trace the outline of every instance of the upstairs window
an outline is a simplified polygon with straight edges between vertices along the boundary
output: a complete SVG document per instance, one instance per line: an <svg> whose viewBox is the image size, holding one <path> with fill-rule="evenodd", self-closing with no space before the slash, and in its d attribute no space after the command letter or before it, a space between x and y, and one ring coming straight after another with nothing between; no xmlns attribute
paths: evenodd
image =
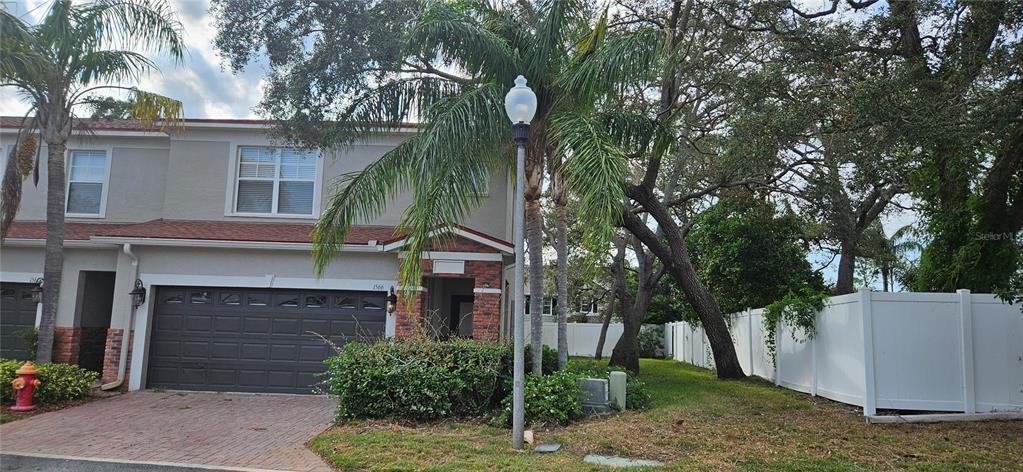
<svg viewBox="0 0 1023 472"><path fill-rule="evenodd" d="M286 148L262 147L247 146L239 148L235 204L235 212L241 214L314 216L317 169L317 155L315 151Z"/></svg>
<svg viewBox="0 0 1023 472"><path fill-rule="evenodd" d="M68 185L66 195L66 214L73 216L86 216L93 217L102 216L105 197L105 183L107 164L107 156L105 151L99 150L73 150L69 152L68 171Z"/></svg>

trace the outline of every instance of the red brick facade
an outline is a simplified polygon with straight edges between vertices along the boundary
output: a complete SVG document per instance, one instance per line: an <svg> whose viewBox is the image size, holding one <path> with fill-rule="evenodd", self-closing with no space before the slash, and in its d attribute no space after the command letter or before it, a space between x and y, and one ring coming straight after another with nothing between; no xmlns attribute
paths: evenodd
<svg viewBox="0 0 1023 472"><path fill-rule="evenodd" d="M465 261L464 274L433 274L433 260L421 260L423 277L474 278L474 294L472 323L474 339L497 341L500 335L501 295L503 265L502 261ZM411 304L399 303L396 311L395 336L400 338L413 336L424 331L425 327L423 315L427 294L423 288L417 293ZM434 250L483 253L498 253L494 248L468 239L458 237L451 240L440 242L435 246ZM495 293L481 293L491 290Z"/></svg>
<svg viewBox="0 0 1023 472"><path fill-rule="evenodd" d="M82 329L78 327L70 327L56 326L54 330L53 355L53 361L57 363L76 364L78 363L81 344Z"/></svg>
<svg viewBox="0 0 1023 472"><path fill-rule="evenodd" d="M107 331L102 377L101 378L103 383L108 383L116 381L118 377L121 350L123 346L123 329L111 328ZM125 370L127 376L128 367L131 363L131 346L133 342L133 330L129 338L128 353ZM128 382L125 382L121 388L126 388Z"/></svg>

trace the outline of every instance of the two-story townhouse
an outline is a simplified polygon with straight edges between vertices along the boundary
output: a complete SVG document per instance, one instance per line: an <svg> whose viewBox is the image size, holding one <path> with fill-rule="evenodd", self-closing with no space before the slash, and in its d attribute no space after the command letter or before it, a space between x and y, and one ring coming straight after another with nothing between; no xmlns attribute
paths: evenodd
<svg viewBox="0 0 1023 472"><path fill-rule="evenodd" d="M418 329L435 336L459 335L496 340L508 331L506 276L513 251L510 236L511 199L507 175L492 176L485 204L457 231L454 241L439 243L423 257L424 278L415 300L388 310L387 295L395 284L403 240L394 230L409 199L398 197L381 217L353 230L340 257L318 278L313 273L310 232L338 177L363 168L416 131L410 126L343 150L302 150L279 145L267 137L267 123L255 120L188 119L181 130L166 133L143 128L137 122L122 120L83 121L68 146L66 224L63 278L56 323L55 360L79 364L102 372L103 383L123 382L130 389L151 388L267 392L308 392L331 349L326 343L409 335ZM38 323L41 310L30 296L43 270L45 229L46 165L42 165L39 188L26 182L19 214L0 251L2 356L17 356L21 347L17 329ZM21 118L3 118L0 124L0 147L5 157L13 144ZM136 308L131 293L137 286L147 291L145 300Z"/></svg>

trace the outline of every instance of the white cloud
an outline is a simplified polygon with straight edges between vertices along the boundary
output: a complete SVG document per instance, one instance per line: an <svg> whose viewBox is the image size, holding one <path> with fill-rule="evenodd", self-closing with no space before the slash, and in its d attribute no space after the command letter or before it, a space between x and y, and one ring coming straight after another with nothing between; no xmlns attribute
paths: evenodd
<svg viewBox="0 0 1023 472"><path fill-rule="evenodd" d="M220 68L220 59L213 48L213 41L216 33L212 19L208 12L209 0L171 0L171 5L177 13L184 28L184 37L188 50L184 63L178 64L166 56L155 58L160 70L144 78L137 86L143 89L169 96L182 101L186 118L256 118L252 109L262 97L261 80L264 70L262 65L256 63L237 75ZM4 6L30 23L37 21L44 15L49 2L37 0L20 0L13 2L4 2ZM9 88L0 89L0 115L23 115L28 109L28 104L23 101Z"/></svg>

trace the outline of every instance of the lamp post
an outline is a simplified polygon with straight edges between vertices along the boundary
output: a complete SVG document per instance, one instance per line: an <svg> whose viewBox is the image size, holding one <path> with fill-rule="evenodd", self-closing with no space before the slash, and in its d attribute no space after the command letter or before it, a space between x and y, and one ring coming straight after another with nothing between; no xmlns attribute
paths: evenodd
<svg viewBox="0 0 1023 472"><path fill-rule="evenodd" d="M509 119L513 122L514 135L517 151L515 189L514 229L513 234L515 245L515 262L513 278L514 294L514 304L513 323L514 329L513 408L512 417L513 429L512 448L520 451L523 447L524 435L524 271L524 193L525 171L525 147L528 140L529 124L535 114L537 106L537 98L531 89L526 86L526 79L520 74L515 80L515 86L505 96L505 106Z"/></svg>

